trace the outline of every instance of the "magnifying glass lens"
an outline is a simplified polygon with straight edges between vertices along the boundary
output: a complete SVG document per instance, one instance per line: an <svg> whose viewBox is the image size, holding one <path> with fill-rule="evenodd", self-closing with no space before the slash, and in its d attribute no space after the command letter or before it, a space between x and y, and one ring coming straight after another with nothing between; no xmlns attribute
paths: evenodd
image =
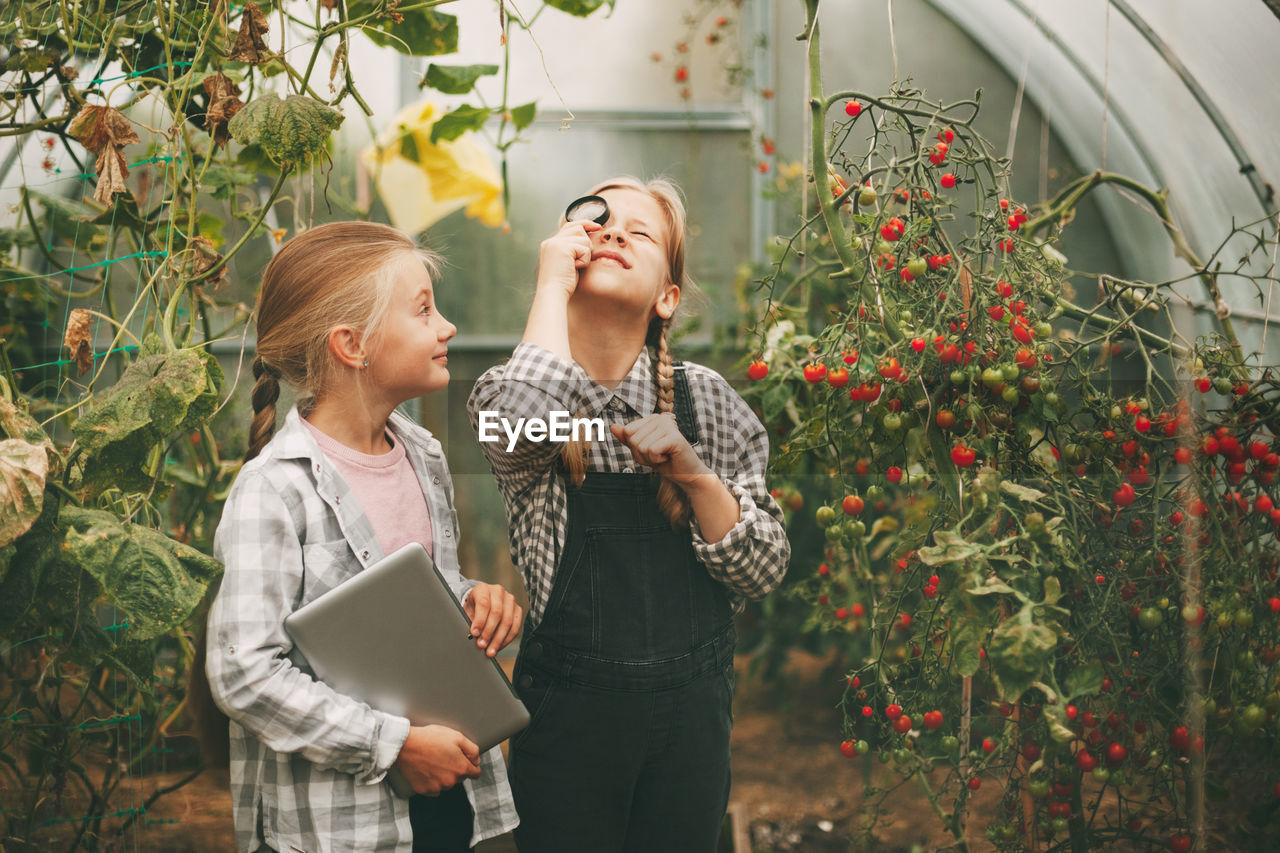
<svg viewBox="0 0 1280 853"><path fill-rule="evenodd" d="M597 196L585 196L572 202L566 210L565 216L567 221L593 221L603 226L609 219L609 208L604 198Z"/></svg>

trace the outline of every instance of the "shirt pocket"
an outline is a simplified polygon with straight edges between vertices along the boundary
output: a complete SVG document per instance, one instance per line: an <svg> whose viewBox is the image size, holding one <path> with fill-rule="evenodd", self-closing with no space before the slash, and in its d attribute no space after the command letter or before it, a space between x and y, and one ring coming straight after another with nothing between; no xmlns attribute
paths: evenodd
<svg viewBox="0 0 1280 853"><path fill-rule="evenodd" d="M358 573L359 565L349 543L344 539L327 542L306 544L302 546L303 569L303 588L302 603L309 602Z"/></svg>

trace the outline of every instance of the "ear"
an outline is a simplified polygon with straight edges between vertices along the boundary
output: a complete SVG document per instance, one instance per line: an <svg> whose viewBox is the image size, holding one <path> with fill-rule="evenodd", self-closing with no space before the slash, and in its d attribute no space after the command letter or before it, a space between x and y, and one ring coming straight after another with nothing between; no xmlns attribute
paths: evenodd
<svg viewBox="0 0 1280 853"><path fill-rule="evenodd" d="M331 330L328 336L328 346L332 354L338 362L354 369L362 369L367 356L357 333L349 327L342 326Z"/></svg>
<svg viewBox="0 0 1280 853"><path fill-rule="evenodd" d="M681 297L681 290L676 284L666 283L654 307L657 314L665 320L670 318L675 312Z"/></svg>

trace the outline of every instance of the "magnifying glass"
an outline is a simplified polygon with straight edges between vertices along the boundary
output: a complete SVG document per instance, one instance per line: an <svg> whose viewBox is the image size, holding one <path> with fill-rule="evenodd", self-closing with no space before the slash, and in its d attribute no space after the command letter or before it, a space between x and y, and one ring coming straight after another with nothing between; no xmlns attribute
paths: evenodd
<svg viewBox="0 0 1280 853"><path fill-rule="evenodd" d="M577 199L569 204L564 215L567 222L582 221L593 221L603 226L607 223L610 213L607 203L603 197L593 195L589 195Z"/></svg>

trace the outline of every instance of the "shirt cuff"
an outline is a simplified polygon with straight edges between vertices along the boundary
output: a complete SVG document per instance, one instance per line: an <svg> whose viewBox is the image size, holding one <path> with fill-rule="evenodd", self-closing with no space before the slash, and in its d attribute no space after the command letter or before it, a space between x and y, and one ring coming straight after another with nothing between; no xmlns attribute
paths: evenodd
<svg viewBox="0 0 1280 853"><path fill-rule="evenodd" d="M759 510L749 492L731 481L722 481L739 502L739 519L722 538L713 543L708 543L701 533L696 516L690 516L690 526L695 554L707 568L717 568L726 567L734 563L741 544L748 538L748 530L755 521L755 517Z"/></svg>
<svg viewBox="0 0 1280 853"><path fill-rule="evenodd" d="M359 783L369 785L380 783L397 760L409 733L410 723L407 718L378 711L373 711L378 723L374 747L374 761L368 772L357 779Z"/></svg>

